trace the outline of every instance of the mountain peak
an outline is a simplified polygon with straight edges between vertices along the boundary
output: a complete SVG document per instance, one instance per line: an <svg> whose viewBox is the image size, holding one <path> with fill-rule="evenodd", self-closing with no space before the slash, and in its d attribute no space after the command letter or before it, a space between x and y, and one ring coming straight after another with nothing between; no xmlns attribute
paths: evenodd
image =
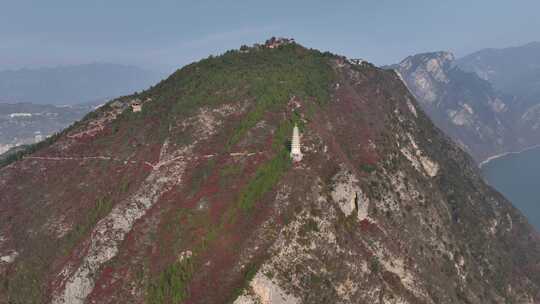
<svg viewBox="0 0 540 304"><path fill-rule="evenodd" d="M433 52L428 52L420 53L413 55L409 56L402 61L405 61L415 59L421 59L425 60L434 59L444 60L451 61L455 60L455 57L453 53L449 51L435 51Z"/></svg>
<svg viewBox="0 0 540 304"><path fill-rule="evenodd" d="M27 151L19 160L0 169L0 302L29 303L237 303L480 303L536 299L540 279L536 276L540 259L539 244L525 220L504 198L483 183L471 159L432 124L395 73L345 58L285 43L275 49L264 47L229 52L188 65L147 91L113 100L57 136ZM134 111L130 105L140 102L140 111ZM294 163L290 152L303 157ZM291 133L295 135L293 152L291 148Z"/></svg>
<svg viewBox="0 0 540 304"><path fill-rule="evenodd" d="M423 68L430 72L434 73L438 73L439 70L445 68L450 67L455 59L453 53L445 51L439 51L437 52L431 52L418 54L410 56L406 58L399 63L400 68L408 70L420 68Z"/></svg>
<svg viewBox="0 0 540 304"><path fill-rule="evenodd" d="M294 38L278 37L272 37L266 41L264 45L264 46L268 48L275 48L284 45L295 43L295 39Z"/></svg>
<svg viewBox="0 0 540 304"><path fill-rule="evenodd" d="M446 51L420 54L408 57L395 67L410 90L415 96L425 111L429 113L435 123L478 160L480 161L505 148L517 144L514 135L514 128L507 123L509 107L506 97L494 90L488 82L477 75L460 69L455 63L454 55Z"/></svg>

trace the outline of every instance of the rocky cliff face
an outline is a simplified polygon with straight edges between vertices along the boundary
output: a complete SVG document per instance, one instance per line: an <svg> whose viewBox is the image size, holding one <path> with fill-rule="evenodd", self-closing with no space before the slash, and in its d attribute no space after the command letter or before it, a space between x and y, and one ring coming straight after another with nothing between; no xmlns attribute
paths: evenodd
<svg viewBox="0 0 540 304"><path fill-rule="evenodd" d="M471 159L435 128L395 73L290 43L275 48L259 47L233 51L188 65L148 91L112 101L23 158L0 169L0 302L21 303L498 303L534 303L540 300L540 239L522 215L480 178ZM289 155L289 141L294 124L300 128L303 159L293 164ZM127 105L135 98L143 101L141 113L132 113Z"/></svg>
<svg viewBox="0 0 540 304"><path fill-rule="evenodd" d="M521 112L515 97L501 93L493 88L491 84L473 73L464 71L457 66L453 54L445 52L437 52L414 55L404 59L400 64L390 67L399 73L407 86L436 125L448 134L478 161L500 153L518 150L525 147L537 144L540 140L534 130L534 126L538 121L534 107L529 109L528 114Z"/></svg>
<svg viewBox="0 0 540 304"><path fill-rule="evenodd" d="M540 106L540 42L534 42L522 46L499 49L484 49L459 59L455 62L461 69L475 73L480 77L488 81L498 90L512 97L510 98L508 103L512 109L512 123L516 126L517 130L516 135L522 145L528 146L540 143L538 136L538 129L540 125L540 113L538 110Z"/></svg>
<svg viewBox="0 0 540 304"><path fill-rule="evenodd" d="M525 107L540 103L540 42L533 42L525 45L500 49L484 49L458 59L456 63L461 69L475 73L480 77L492 83L495 88L510 95L516 96L521 106Z"/></svg>

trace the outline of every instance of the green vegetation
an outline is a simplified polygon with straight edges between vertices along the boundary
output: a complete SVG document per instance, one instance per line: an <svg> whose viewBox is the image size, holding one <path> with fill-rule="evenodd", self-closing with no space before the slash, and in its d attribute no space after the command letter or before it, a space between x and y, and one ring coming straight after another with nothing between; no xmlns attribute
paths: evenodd
<svg viewBox="0 0 540 304"><path fill-rule="evenodd" d="M191 178L192 188L191 186L190 193L191 195L196 194L207 179L211 176L213 171L214 171L215 165L215 161L214 159L210 159L204 164L203 164L195 170Z"/></svg>
<svg viewBox="0 0 540 304"><path fill-rule="evenodd" d="M286 102L294 94L304 97L313 97L322 102L328 98L328 86L330 82L330 69L325 60L327 56L317 51L309 51L297 45L288 45L277 50L263 49L244 53L234 50L217 57L212 56L199 62L187 66L176 72L168 79L155 86L151 91L142 94L156 95L161 99L175 101L174 113L184 113L203 105L209 105L236 100L240 97L248 97L255 98L257 103L267 106L274 104Z"/></svg>
<svg viewBox="0 0 540 304"><path fill-rule="evenodd" d="M22 159L26 156L31 154L41 149L45 148L49 146L61 137L65 132L56 133L42 141L34 144L28 145L18 151L8 155L4 158L0 158L0 168L8 165L14 162Z"/></svg>
<svg viewBox="0 0 540 304"><path fill-rule="evenodd" d="M130 185L130 180L127 178L125 177L121 179L120 186L120 191L123 193L127 193L129 189Z"/></svg>
<svg viewBox="0 0 540 304"><path fill-rule="evenodd" d="M287 103L292 96L297 96L305 99L314 98L317 102L322 104L329 99L328 90L332 77L331 71L322 54L313 52L305 54L306 56L299 57L293 52L302 50L297 47L291 46L281 52L272 52L271 50L259 51L263 55L270 54L269 60L276 60L276 64L270 65L266 65L251 70L255 75L249 77L249 81L247 95L256 99L255 107L249 112L236 129L228 144L233 145L239 141L245 133L259 122L267 111L271 111L279 108ZM259 52L254 52L255 56ZM279 56L276 58L271 56Z"/></svg>
<svg viewBox="0 0 540 304"><path fill-rule="evenodd" d="M334 75L327 61L333 54L306 49L296 44L289 44L276 49L252 49L247 52L236 50L229 51L220 56L208 58L186 66L172 74L169 78L144 92L115 99L97 110L89 113L80 121L86 121L98 117L99 113L110 110L112 102L117 101L125 102L134 98L145 99L150 97L153 101L145 105L142 113L123 112L113 124L113 135L119 131L119 124L124 121L130 121L132 127L134 122L140 122L149 117L159 117L159 136L145 138L162 140L167 136L170 123L188 115L201 106L210 106L230 102L236 102L244 100L255 100L248 113L238 125L228 142L229 146L236 144L250 128L256 125L268 111L278 109L287 103L292 96L297 96L306 100L314 100L322 104L329 99L329 88ZM63 131L0 160L0 167L8 165L50 145L80 123L77 123Z"/></svg>
<svg viewBox="0 0 540 304"><path fill-rule="evenodd" d="M289 167L291 163L289 153L288 138L292 131L295 122L293 117L293 120L288 120L282 123L275 132L272 146L273 150L277 152L277 155L269 161L261 165L257 170L255 175L244 189L240 193L238 206L245 211L249 211L255 204L259 200L260 200L267 191L271 190L280 179L282 175Z"/></svg>
<svg viewBox="0 0 540 304"><path fill-rule="evenodd" d="M370 269L372 273L378 273L381 269L381 264L378 257L377 256L373 256L371 259L370 263L369 268Z"/></svg>
<svg viewBox="0 0 540 304"><path fill-rule="evenodd" d="M302 225L299 231L299 236L303 237L303 238L308 236L309 233L315 232L319 232L319 228L317 222L312 218L308 218L306 222Z"/></svg>
<svg viewBox="0 0 540 304"><path fill-rule="evenodd" d="M289 120L285 121L279 125L274 135L274 138L272 142L272 149L277 152L285 150L288 152L290 151L290 138L294 125L297 122L293 119L294 120Z"/></svg>
<svg viewBox="0 0 540 304"><path fill-rule="evenodd" d="M290 160L288 152L284 149L276 156L271 160L269 162L265 163L258 168L254 177L246 187L240 193L239 205L243 210L248 211L254 206L257 201L261 199L266 192L272 189L274 185L278 182L281 176L290 165Z"/></svg>
<svg viewBox="0 0 540 304"><path fill-rule="evenodd" d="M244 169L243 165L239 164L228 164L230 165L226 165L221 169L220 174L220 186L223 186L222 187L226 185L230 182L230 178L235 176L239 176L242 173Z"/></svg>
<svg viewBox="0 0 540 304"><path fill-rule="evenodd" d="M328 61L333 55L303 48L294 44L274 49L251 49L247 52L230 51L218 57L211 57L185 67L171 75L168 79L148 90L136 95L121 97L115 100L126 102L132 98L153 99L144 106L142 113L123 112L111 125L112 133L96 137L91 144L95 147L108 147L102 149L114 149L116 156L127 156L142 143L147 145L171 136L171 144L184 144L192 141L190 130L169 134L171 127L201 107L248 101L246 114L232 126L230 137L224 140L229 149L245 137L246 133L269 114L283 111L293 95L313 104L323 105L330 99L329 90L334 75ZM296 112L292 118L281 123L275 133L272 145L273 157L256 169L254 176L242 190L233 208L235 213L239 210L249 211L277 184L290 165L288 140L295 122L303 129L299 116ZM180 302L188 296L187 285L192 277L194 266L192 258L172 263L150 281L146 291L147 303ZM111 212L113 205L110 199L102 198L97 201L77 223L73 229L52 246L59 246L59 252L68 253L93 229L98 221ZM35 302L42 302L43 275L47 269L38 271L37 263L29 262L25 264L21 263L20 278L14 277L8 282L15 282L9 287L10 293L20 293L21 303L32 302L27 299L36 298ZM66 130L0 161L0 168L52 144L81 123L77 123ZM200 248L193 251L203 250L219 235L223 222L213 227L214 223L207 223L207 218L191 218L199 223L187 225L207 227L207 234L201 241ZM216 167L212 160L198 168L192 179L195 193L212 173ZM221 178L233 175L240 175L245 169L240 166L223 168ZM257 266L251 265L245 272L243 289L257 272ZM97 118L101 111L111 110L112 102L89 114L81 121ZM119 193L128 193L131 185L128 180L123 180L116 186ZM180 247L178 243L186 240L181 239L170 247L174 252ZM13 289L17 284L28 289ZM311 224L308 229L317 229Z"/></svg>
<svg viewBox="0 0 540 304"><path fill-rule="evenodd" d="M45 270L45 262L36 257L34 257L22 263L18 263L15 270L15 274L9 278L5 279L2 283L2 288L0 288L0 293L4 289L7 293L9 303L20 304L25 303L34 304L42 303L42 298L43 296L40 283L42 279L43 273Z"/></svg>
<svg viewBox="0 0 540 304"><path fill-rule="evenodd" d="M232 164L224 166L220 172L221 177L227 177L239 174L241 173L243 169L241 165L235 164Z"/></svg>
<svg viewBox="0 0 540 304"><path fill-rule="evenodd" d="M376 167L374 165L368 164L362 164L360 167L361 170L367 173L371 173L376 170Z"/></svg>
<svg viewBox="0 0 540 304"><path fill-rule="evenodd" d="M27 156L37 151L48 147L54 143L70 131L74 129L80 122L75 122L68 127L61 131L53 134L45 139L39 142L32 144L21 146L16 148L16 152L9 154L2 158L0 156L0 168L22 159ZM80 121L86 121L98 117L101 112L110 108L109 104L106 104L99 109L91 112L85 115Z"/></svg>
<svg viewBox="0 0 540 304"><path fill-rule="evenodd" d="M244 272L243 280L241 286L235 289L232 295L230 303L234 302L239 296L241 296L244 291L249 285L257 273L259 269L260 265L256 264L248 264Z"/></svg>
<svg viewBox="0 0 540 304"><path fill-rule="evenodd" d="M111 212L113 205L111 200L107 198L100 198L96 203L88 212L84 220L76 225L64 238L65 242L66 242L64 247L66 252L70 252L80 239L84 236L95 226L97 222Z"/></svg>
<svg viewBox="0 0 540 304"><path fill-rule="evenodd" d="M193 272L193 263L191 257L185 257L182 261L178 261L169 266L163 271L161 273L157 281L149 285L147 289L147 303L151 304L166 303L178 303L186 298L188 295L187 285L191 279Z"/></svg>
<svg viewBox="0 0 540 304"><path fill-rule="evenodd" d="M109 213L112 208L112 203L109 199L103 198L97 201L94 207L89 210L84 220L73 228L65 237L61 239L61 243L56 243L52 240L48 241L42 241L48 237L44 232L40 232L35 236L36 240L33 249L37 254L26 254L19 257L17 262L16 271L4 281L0 281L0 293L5 291L8 296L9 303L43 303L43 289L42 282L47 273L51 256L47 255L59 246L59 252L67 253L71 251L81 238L91 230L99 220Z"/></svg>
<svg viewBox="0 0 540 304"><path fill-rule="evenodd" d="M159 111L160 120L163 125L168 125L168 121L177 121L179 117L185 117L202 106L211 106L231 102L237 102L246 100L255 101L250 105L248 114L239 122L228 142L229 147L237 143L249 129L256 125L268 111L280 109L289 101L292 96L297 96L307 100L314 100L320 103L325 103L329 98L329 88L334 75L327 61L332 55L306 49L296 44L284 46L278 49L254 49L247 52L229 51L222 55L217 57L212 56L199 62L189 65L177 71L168 78L149 90L140 94L141 99L151 97L154 101L145 106L145 115L151 115ZM165 114L161 111L162 105L166 105L172 107Z"/></svg>

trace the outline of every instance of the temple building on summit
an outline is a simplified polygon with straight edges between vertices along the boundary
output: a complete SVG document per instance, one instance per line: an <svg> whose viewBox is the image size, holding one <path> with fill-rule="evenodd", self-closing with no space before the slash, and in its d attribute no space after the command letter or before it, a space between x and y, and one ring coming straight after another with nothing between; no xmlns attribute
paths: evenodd
<svg viewBox="0 0 540 304"><path fill-rule="evenodd" d="M297 125L295 125L293 129L292 141L291 148L291 158L292 158L294 162L298 162L302 160L303 155L301 151L300 137L299 132Z"/></svg>

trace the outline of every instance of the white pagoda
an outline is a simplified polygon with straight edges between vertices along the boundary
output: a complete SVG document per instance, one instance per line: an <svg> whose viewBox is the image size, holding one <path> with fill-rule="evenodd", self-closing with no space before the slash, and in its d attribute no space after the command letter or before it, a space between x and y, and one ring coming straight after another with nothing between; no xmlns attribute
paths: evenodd
<svg viewBox="0 0 540 304"><path fill-rule="evenodd" d="M294 162L298 162L302 160L303 155L301 151L300 137L299 132L297 125L295 125L293 129L292 141L291 148L291 158L292 158Z"/></svg>

